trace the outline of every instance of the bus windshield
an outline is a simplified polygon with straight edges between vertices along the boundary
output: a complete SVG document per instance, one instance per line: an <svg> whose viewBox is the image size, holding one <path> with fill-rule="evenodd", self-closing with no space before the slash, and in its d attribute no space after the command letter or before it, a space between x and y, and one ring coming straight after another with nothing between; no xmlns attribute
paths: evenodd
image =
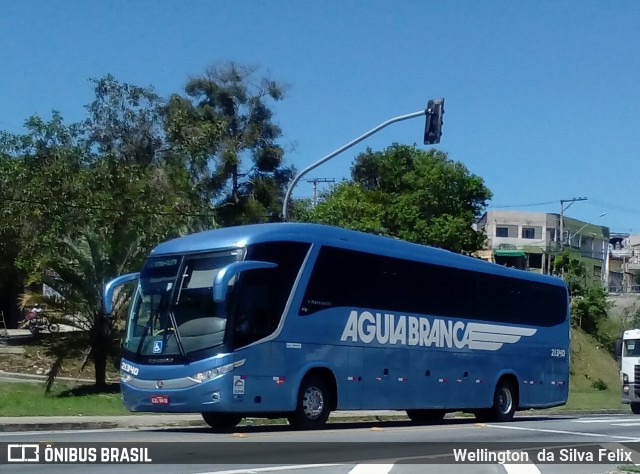
<svg viewBox="0 0 640 474"><path fill-rule="evenodd" d="M195 352L221 345L224 338L227 318L224 305L214 303L212 292L213 282L218 271L225 266L241 259L243 254L243 250L231 250L192 255L149 258L142 269L137 290L130 308L123 348L127 352L143 356L159 357L176 356L187 356Z"/></svg>

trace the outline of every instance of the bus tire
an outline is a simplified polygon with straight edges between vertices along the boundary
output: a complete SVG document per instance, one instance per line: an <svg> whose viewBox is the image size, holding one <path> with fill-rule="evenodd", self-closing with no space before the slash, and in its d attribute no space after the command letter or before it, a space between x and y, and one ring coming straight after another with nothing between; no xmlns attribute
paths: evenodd
<svg viewBox="0 0 640 474"><path fill-rule="evenodd" d="M289 422L295 429L308 430L320 429L324 427L329 417L331 404L330 396L325 383L320 377L314 376L308 376L303 379L298 393L296 410L287 417Z"/></svg>
<svg viewBox="0 0 640 474"><path fill-rule="evenodd" d="M411 421L417 424L429 424L438 423L442 421L446 413L444 410L434 409L414 409L412 410L407 410L407 414Z"/></svg>
<svg viewBox="0 0 640 474"><path fill-rule="evenodd" d="M212 428L216 431L223 432L229 431L236 427L243 417L242 415L227 413L205 412L201 414L205 422Z"/></svg>
<svg viewBox="0 0 640 474"><path fill-rule="evenodd" d="M640 403L631 403L630 405L632 413L635 414L640 414Z"/></svg>
<svg viewBox="0 0 640 474"><path fill-rule="evenodd" d="M475 415L478 421L504 422L508 422L513 419L517 406L517 397L515 389L511 381L502 378L497 385L494 394L492 407L488 409L476 411Z"/></svg>

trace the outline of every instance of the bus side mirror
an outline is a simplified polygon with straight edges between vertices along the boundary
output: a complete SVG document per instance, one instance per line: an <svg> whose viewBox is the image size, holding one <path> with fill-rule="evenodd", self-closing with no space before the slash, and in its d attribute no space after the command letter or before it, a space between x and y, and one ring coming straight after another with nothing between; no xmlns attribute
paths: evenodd
<svg viewBox="0 0 640 474"><path fill-rule="evenodd" d="M106 284L104 288L102 305L103 307L103 312L107 315L111 314L113 310L113 296L116 289L126 283L139 279L140 273L136 272L119 276L111 280Z"/></svg>
<svg viewBox="0 0 640 474"><path fill-rule="evenodd" d="M242 272L251 270L260 269L273 268L277 267L277 264L269 262L257 261L243 261L230 264L222 268L215 276L213 287L213 298L215 302L224 302L226 298L227 289L231 279Z"/></svg>
<svg viewBox="0 0 640 474"><path fill-rule="evenodd" d="M614 354L616 358L617 358L621 357L622 353L622 340L617 338L614 344Z"/></svg>

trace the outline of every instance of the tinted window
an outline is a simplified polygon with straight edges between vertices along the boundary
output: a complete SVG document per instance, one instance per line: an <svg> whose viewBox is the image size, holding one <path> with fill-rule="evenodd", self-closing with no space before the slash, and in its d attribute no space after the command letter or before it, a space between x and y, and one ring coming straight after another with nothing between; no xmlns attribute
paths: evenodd
<svg viewBox="0 0 640 474"><path fill-rule="evenodd" d="M561 287L436 265L329 247L323 247L320 251L300 309L300 315L308 315L329 307L355 307L411 314L422 314L546 326L557 324L566 319L566 291Z"/></svg>
<svg viewBox="0 0 640 474"><path fill-rule="evenodd" d="M288 242L271 242L250 246L247 251L247 260L272 262L277 264L277 268L247 271L242 273L234 290L231 312L234 318L233 347L241 347L267 336L275 331L283 314L286 304L296 278L310 246L306 243Z"/></svg>

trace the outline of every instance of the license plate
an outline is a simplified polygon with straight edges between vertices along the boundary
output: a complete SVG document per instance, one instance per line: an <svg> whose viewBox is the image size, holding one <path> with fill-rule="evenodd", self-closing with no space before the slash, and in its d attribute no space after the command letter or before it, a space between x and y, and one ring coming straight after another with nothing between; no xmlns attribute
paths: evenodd
<svg viewBox="0 0 640 474"><path fill-rule="evenodd" d="M151 403L154 404L168 405L169 403L169 397L165 395L153 395L155 396L151 396Z"/></svg>

